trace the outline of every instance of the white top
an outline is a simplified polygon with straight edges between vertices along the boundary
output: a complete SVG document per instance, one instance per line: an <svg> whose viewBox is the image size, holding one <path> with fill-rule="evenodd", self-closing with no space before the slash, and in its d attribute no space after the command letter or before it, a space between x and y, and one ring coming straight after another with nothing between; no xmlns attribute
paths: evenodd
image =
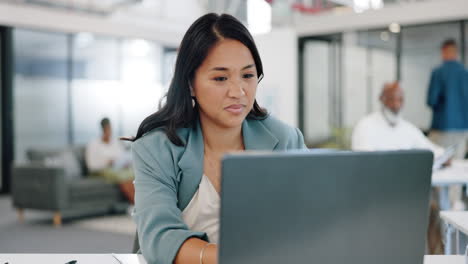
<svg viewBox="0 0 468 264"><path fill-rule="evenodd" d="M210 243L218 244L219 240L219 227L220 197L218 193L207 176L203 175L197 191L188 205L182 213L183 219L191 231L204 232L207 234Z"/></svg>
<svg viewBox="0 0 468 264"><path fill-rule="evenodd" d="M87 145L86 150L85 157L87 166L90 171L96 171L108 168L110 168L109 161L116 161L123 156L124 152L122 145L118 142L114 140L109 143L103 142L101 138L94 140Z"/></svg>
<svg viewBox="0 0 468 264"><path fill-rule="evenodd" d="M391 126L380 110L367 116L361 119L355 127L352 136L352 149L359 151L399 150L410 149L430 149L434 154L434 156L439 156L443 154L444 149L432 143L417 127L400 117L396 119L396 126Z"/></svg>

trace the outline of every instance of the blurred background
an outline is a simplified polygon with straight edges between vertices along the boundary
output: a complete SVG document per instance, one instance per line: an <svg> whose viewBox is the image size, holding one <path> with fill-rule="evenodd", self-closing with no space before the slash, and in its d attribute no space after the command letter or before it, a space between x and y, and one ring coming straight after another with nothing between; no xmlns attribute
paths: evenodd
<svg viewBox="0 0 468 264"><path fill-rule="evenodd" d="M102 133L99 123L103 117L109 117L114 137L133 136L142 120L156 110L170 82L179 44L189 25L198 17L208 12L229 13L241 20L254 35L264 64L265 77L260 84L257 97L260 104L280 119L302 130L308 146L349 149L351 131L361 117L380 109L379 96L384 83L398 80L405 93L405 106L402 111L404 117L426 133L430 127L431 111L426 105L426 97L431 71L441 62L440 45L446 38L457 40L461 62L466 65L468 58L468 2L464 0L0 0L0 35L1 141L0 252L58 253L63 252L91 253L112 252L131 252L135 228L129 213L130 206L117 197L115 188L84 181L87 170L83 158L83 147ZM73 153L71 160L66 153Z"/></svg>

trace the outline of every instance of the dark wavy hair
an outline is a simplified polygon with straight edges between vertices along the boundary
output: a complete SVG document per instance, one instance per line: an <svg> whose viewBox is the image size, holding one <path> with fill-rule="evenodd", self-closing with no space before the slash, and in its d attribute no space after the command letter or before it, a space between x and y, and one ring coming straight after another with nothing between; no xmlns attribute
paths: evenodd
<svg viewBox="0 0 468 264"><path fill-rule="evenodd" d="M194 78L196 71L205 59L211 48L219 41L225 38L237 40L245 45L250 51L253 57L257 71L259 82L263 77L263 69L261 59L253 39L246 27L238 20L233 16L226 14L219 15L212 13L203 16L196 20L190 27L184 36L180 46L175 66L174 75L171 81L166 98L165 104L156 112L145 118L138 128L137 135L131 140L136 141L144 135L154 129L158 128L162 128L172 143L178 146L184 146L184 143L177 134L177 129L185 127L192 127L198 119L199 115L199 108L197 102L193 107L190 89L190 84ZM255 100L253 107L247 117L247 119L262 119L266 118L268 114L265 109L262 109Z"/></svg>

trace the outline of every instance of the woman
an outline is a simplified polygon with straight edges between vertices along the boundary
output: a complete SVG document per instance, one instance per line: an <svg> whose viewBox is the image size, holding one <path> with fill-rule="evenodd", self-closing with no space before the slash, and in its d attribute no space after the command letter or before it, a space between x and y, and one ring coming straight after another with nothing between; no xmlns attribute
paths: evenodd
<svg viewBox="0 0 468 264"><path fill-rule="evenodd" d="M262 63L253 39L247 29L236 19L229 15L206 14L193 23L183 38L176 63L174 75L167 96L166 103L161 109L144 120L140 126L132 147L135 173L135 208L134 217L137 224L141 249L144 256L149 263L163 263L206 264L217 263L217 244L219 226L220 186L221 179L220 160L224 153L254 149L261 150L282 150L304 148L303 136L299 131L269 116L255 101L256 88L263 75Z"/></svg>

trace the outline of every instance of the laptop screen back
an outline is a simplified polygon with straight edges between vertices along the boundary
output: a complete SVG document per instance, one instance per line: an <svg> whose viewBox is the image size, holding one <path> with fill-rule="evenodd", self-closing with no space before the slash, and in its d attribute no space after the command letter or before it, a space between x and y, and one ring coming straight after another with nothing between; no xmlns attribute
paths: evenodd
<svg viewBox="0 0 468 264"><path fill-rule="evenodd" d="M429 197L433 156L429 151L410 151L355 153L351 152L314 154L310 153L243 154L227 156L222 162L222 194L219 260L221 264L247 263L264 264L284 263L357 264L408 264L423 263L429 208Z"/></svg>

